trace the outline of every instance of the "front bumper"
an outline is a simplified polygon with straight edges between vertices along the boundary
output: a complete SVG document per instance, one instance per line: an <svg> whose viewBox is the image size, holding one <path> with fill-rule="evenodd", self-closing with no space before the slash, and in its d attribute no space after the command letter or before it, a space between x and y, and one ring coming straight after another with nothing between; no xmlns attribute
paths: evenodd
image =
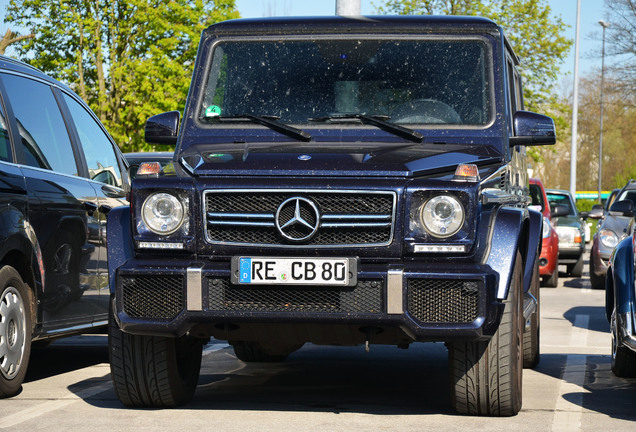
<svg viewBox="0 0 636 432"><path fill-rule="evenodd" d="M196 327L198 332L207 326L215 336L215 329L235 327L244 324L282 325L357 326L361 328L400 329L401 340L418 341L480 340L491 337L498 327L503 311L503 303L495 298L499 277L488 265L478 264L447 265L414 263L390 264L358 263L357 285L353 287L296 286L270 285L265 286L233 285L230 281L230 262L202 262L178 261L162 262L134 259L117 268L116 315L122 330L135 334L181 336Z"/></svg>
<svg viewBox="0 0 636 432"><path fill-rule="evenodd" d="M607 274L609 261L610 259L612 250L608 250L604 248L600 247L599 242L596 236L593 241L592 246L590 253L590 260L594 262L590 267L591 271L593 269L595 276L604 276Z"/></svg>

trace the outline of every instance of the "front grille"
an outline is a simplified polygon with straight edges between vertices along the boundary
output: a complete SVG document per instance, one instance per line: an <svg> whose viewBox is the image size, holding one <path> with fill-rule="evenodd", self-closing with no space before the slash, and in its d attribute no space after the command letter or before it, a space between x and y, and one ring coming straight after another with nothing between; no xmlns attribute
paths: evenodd
<svg viewBox="0 0 636 432"><path fill-rule="evenodd" d="M359 281L355 287L345 287L339 288L320 286L249 286L233 285L226 279L209 279L209 310L214 311L270 312L352 313L379 314L382 310L383 280L367 280Z"/></svg>
<svg viewBox="0 0 636 432"><path fill-rule="evenodd" d="M408 312L415 319L423 323L471 323L478 317L479 295L481 282L475 281L448 280L410 279L408 283Z"/></svg>
<svg viewBox="0 0 636 432"><path fill-rule="evenodd" d="M367 247L387 245L392 241L396 201L394 192L349 191L345 192L303 191L278 190L256 191L232 190L228 191L208 191L204 192L206 239L211 243L269 246L314 246L318 247L337 246L354 246ZM277 227L277 218L280 227L294 218L293 206L281 206L287 201L294 198L299 198L304 202L309 201L314 204L319 214L320 222L315 232L311 234L311 226L316 223L318 218L305 208L299 208L302 219L308 222L310 228L296 223L283 235Z"/></svg>
<svg viewBox="0 0 636 432"><path fill-rule="evenodd" d="M124 310L129 317L138 318L165 319L172 319L184 309L184 277L177 275L174 276L125 276L121 278L121 285Z"/></svg>

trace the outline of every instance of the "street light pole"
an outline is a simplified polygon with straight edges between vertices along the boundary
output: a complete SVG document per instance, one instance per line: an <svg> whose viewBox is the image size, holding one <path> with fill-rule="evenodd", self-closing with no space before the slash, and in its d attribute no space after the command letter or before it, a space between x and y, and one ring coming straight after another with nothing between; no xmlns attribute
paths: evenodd
<svg viewBox="0 0 636 432"><path fill-rule="evenodd" d="M577 169L577 145L578 107L578 86L579 82L578 73L579 48L580 18L581 0L577 0L576 24L575 37L574 75L573 101L572 120L571 145L570 162L570 192L573 197L576 197Z"/></svg>
<svg viewBox="0 0 636 432"><path fill-rule="evenodd" d="M599 144L598 178L598 202L602 203L601 193L602 185L602 168L603 146L603 107L604 85L604 67L605 45L605 31L608 26L609 28L609 23L599 19L599 24L603 27L602 36L602 63L601 74L600 97L600 121Z"/></svg>

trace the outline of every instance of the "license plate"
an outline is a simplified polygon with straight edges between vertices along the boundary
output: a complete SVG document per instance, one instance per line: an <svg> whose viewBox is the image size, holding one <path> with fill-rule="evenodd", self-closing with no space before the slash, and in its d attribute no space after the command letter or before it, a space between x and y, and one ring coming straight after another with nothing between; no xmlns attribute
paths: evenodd
<svg viewBox="0 0 636 432"><path fill-rule="evenodd" d="M290 258L268 257L235 257L232 261L232 282L240 284L271 285L314 285L351 286L356 284L357 272L355 258Z"/></svg>

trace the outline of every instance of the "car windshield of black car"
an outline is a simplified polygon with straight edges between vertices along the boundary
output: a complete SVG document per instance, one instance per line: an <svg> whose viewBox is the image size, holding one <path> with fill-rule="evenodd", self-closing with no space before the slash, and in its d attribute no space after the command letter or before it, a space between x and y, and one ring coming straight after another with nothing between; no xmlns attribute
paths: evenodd
<svg viewBox="0 0 636 432"><path fill-rule="evenodd" d="M344 39L340 34L338 39L295 39L286 40L261 38L257 41L220 41L215 45L198 117L202 120L217 116L253 115L258 116L264 113L277 116L282 123L311 124L310 119L345 114L356 114L370 116L386 116L387 122L445 128L449 125L471 127L487 125L491 119L491 72L488 60L489 47L483 38L462 36L411 39L397 37L386 40L359 37ZM204 120L205 125L215 124Z"/></svg>

